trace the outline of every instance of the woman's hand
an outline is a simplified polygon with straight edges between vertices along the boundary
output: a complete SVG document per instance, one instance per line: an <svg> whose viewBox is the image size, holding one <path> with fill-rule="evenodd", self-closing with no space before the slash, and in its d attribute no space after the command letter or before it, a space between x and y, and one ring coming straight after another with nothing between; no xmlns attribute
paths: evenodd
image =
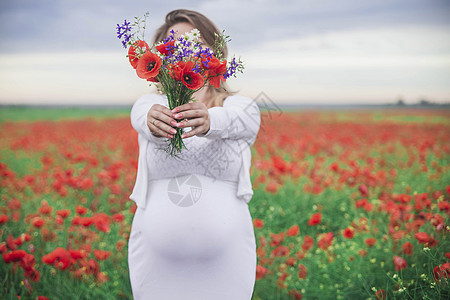
<svg viewBox="0 0 450 300"><path fill-rule="evenodd" d="M150 109L147 114L147 126L149 127L150 131L153 135L158 136L172 138L176 131L177 130L171 127L175 126L177 122L175 120L172 116L172 111L168 108L162 105L158 104L154 104Z"/></svg>
<svg viewBox="0 0 450 300"><path fill-rule="evenodd" d="M198 102L192 102L181 105L173 109L171 114L176 120L183 120L175 125L175 126L179 128L186 127L192 127L192 130L187 132L182 135L182 138L186 138L191 137L197 134L204 133L208 132L210 128L210 124L209 113L207 108L205 104L197 101Z"/></svg>

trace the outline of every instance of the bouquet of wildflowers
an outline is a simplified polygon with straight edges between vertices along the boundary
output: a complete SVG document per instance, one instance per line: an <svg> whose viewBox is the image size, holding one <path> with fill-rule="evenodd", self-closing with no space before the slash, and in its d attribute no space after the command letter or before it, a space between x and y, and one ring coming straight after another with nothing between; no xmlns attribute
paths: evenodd
<svg viewBox="0 0 450 300"><path fill-rule="evenodd" d="M175 40L173 29L165 40L150 47L144 40L145 22L148 15L148 11L143 19L135 17L135 22L131 24L125 20L122 25L117 24L117 35L126 49L129 45L128 58L131 65L136 71L137 76L152 83L160 83L159 88L167 97L170 110L176 107L195 100L192 99L193 94L204 86L208 82L216 88L220 88L220 82L225 81L230 77L235 76L237 72L242 72L244 68L241 60L234 57L228 63L223 53L224 46L229 39L224 33L217 35L212 49L203 47L200 40L200 33L196 28ZM176 128L177 132L164 149L170 156L177 156L185 146L182 138L183 128ZM142 37L139 36L142 30Z"/></svg>

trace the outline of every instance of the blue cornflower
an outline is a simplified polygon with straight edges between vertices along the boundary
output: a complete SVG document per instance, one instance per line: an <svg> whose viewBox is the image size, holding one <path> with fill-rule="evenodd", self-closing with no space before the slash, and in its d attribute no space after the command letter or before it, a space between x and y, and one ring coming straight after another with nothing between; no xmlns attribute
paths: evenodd
<svg viewBox="0 0 450 300"><path fill-rule="evenodd" d="M209 64L210 60L209 59L205 59L207 60L202 61L203 65L207 68L209 68Z"/></svg>
<svg viewBox="0 0 450 300"><path fill-rule="evenodd" d="M124 41L123 39L122 43L125 48L128 46L126 46L129 41L130 37L131 39L131 34L128 33L133 29L130 26L131 23L126 21L125 19L123 25L117 24L117 37L120 39L124 38Z"/></svg>
<svg viewBox="0 0 450 300"><path fill-rule="evenodd" d="M201 71L200 66L196 64L194 68L192 68L192 71L194 71L194 73L200 73Z"/></svg>

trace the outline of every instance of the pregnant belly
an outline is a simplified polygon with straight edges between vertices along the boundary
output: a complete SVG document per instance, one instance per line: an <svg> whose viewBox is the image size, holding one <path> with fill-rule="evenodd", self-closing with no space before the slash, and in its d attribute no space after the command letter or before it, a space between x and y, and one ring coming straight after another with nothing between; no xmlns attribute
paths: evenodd
<svg viewBox="0 0 450 300"><path fill-rule="evenodd" d="M192 174L168 179L150 180L149 192L147 200L147 206L140 217L142 222L141 227L143 237L150 248L162 257L175 260L212 259L235 243L241 241L245 230L252 226L247 204L236 196L236 183L225 181L217 180L201 175Z"/></svg>

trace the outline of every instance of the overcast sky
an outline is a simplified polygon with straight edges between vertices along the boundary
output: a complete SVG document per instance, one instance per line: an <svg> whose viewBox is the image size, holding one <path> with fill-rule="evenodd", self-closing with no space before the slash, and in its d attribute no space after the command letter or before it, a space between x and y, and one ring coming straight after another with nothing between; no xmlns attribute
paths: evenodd
<svg viewBox="0 0 450 300"><path fill-rule="evenodd" d="M116 37L116 24L150 12L146 34L149 42L156 28L160 26L169 11L179 8L196 10L204 14L230 35L229 52L242 57L246 64L246 72L230 80L230 86L242 94L254 98L262 91L277 103L321 104L379 103L394 102L401 97L406 103L415 103L422 99L437 102L450 102L450 1L424 0L308 0L270 1L266 0L192 1L132 1L98 0L83 1L19 0L10 1L0 0L0 103L59 103L131 104L142 95L152 91L145 80L139 79L125 57L126 51Z"/></svg>

